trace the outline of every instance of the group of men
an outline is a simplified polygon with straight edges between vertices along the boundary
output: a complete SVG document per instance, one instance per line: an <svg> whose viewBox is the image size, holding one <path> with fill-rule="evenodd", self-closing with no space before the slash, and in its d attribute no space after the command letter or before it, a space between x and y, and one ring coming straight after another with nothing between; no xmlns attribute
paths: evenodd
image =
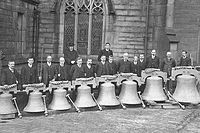
<svg viewBox="0 0 200 133"><path fill-rule="evenodd" d="M28 63L24 66L23 66L21 70L21 74L18 73L16 69L14 69L15 63L13 59L8 62L8 67L2 72L1 81L1 85L21 84L30 84L39 82L43 82L47 87L50 81L59 81L74 80L77 78L99 77L102 75L113 75L119 73L134 73L141 77L141 71L147 68L157 68L162 71L167 72L168 76L170 76L172 67L174 67L177 65L182 66L191 66L191 59L187 55L187 51L182 51L182 56L180 59L180 63L176 65L176 60L171 57L171 52L167 52L166 57L162 61L156 54L156 50L152 50L150 56L145 59L144 54L140 54L139 57L135 55L133 61L130 61L128 53L124 53L122 59L117 62L113 61L113 53L110 48L110 44L106 43L104 49L99 52L98 58L98 62L94 65L91 58L88 58L86 64L83 64L83 58L79 57L77 51L75 51L73 45L69 45L69 50L64 57L59 57L59 64L56 65L52 63L52 58L49 54L46 59L46 62L38 70L34 63L34 57L29 57L27 61Z"/></svg>

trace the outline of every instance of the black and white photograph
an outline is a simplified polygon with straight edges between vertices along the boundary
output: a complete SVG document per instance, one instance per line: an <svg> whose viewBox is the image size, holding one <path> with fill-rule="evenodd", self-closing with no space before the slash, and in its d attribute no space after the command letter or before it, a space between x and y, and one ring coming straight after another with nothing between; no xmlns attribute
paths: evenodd
<svg viewBox="0 0 200 133"><path fill-rule="evenodd" d="M0 0L0 133L200 133L200 0Z"/></svg>

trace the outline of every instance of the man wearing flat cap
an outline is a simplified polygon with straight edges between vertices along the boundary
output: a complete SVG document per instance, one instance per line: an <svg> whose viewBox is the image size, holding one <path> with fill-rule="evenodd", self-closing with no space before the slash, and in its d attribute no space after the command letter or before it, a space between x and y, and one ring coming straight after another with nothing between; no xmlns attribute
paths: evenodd
<svg viewBox="0 0 200 133"><path fill-rule="evenodd" d="M75 64L76 62L76 60L78 56L78 54L76 50L74 50L74 45L75 44L71 43L67 46L69 47L65 53L64 56L66 63L71 66Z"/></svg>

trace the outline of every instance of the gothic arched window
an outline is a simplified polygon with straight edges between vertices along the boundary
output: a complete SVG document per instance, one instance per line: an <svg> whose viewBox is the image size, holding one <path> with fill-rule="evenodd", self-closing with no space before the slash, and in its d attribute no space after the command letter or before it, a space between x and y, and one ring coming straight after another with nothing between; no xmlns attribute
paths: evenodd
<svg viewBox="0 0 200 133"><path fill-rule="evenodd" d="M67 0L65 1L64 12L64 29L63 34L64 32L63 43L63 52L65 52L67 47L69 43L74 43L77 50L80 55L97 55L99 51L102 47L103 39L104 41L104 36L103 32L105 27L105 4L104 0Z"/></svg>

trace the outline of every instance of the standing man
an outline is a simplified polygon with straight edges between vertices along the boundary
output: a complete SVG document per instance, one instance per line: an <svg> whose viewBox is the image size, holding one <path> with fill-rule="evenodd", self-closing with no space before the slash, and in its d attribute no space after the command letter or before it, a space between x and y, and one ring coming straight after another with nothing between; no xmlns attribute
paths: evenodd
<svg viewBox="0 0 200 133"><path fill-rule="evenodd" d="M17 84L18 89L21 89L20 75L14 67L15 67L15 62L13 60L9 60L8 63L8 68L6 68L3 72L2 70L1 84L5 86L8 85ZM16 94L14 94L12 95L16 96L18 106L21 111L26 105L28 101L28 98L27 93L22 91L23 92L19 92Z"/></svg>
<svg viewBox="0 0 200 133"><path fill-rule="evenodd" d="M117 74L117 65L113 60L113 56L111 55L110 54L109 59L107 63L108 67L107 66L108 70L108 74L110 75L114 75Z"/></svg>
<svg viewBox="0 0 200 133"><path fill-rule="evenodd" d="M21 72L22 80L22 84L31 84L36 83L37 79L37 70L36 66L34 66L33 62L34 64L34 59L33 57L29 57L27 62L29 62L24 66L22 67Z"/></svg>
<svg viewBox="0 0 200 133"><path fill-rule="evenodd" d="M3 69L1 80L1 84L3 85L7 85L18 84L20 81L20 75L14 67L15 67L15 62L13 60L9 60L8 63L8 69L7 67L4 71Z"/></svg>
<svg viewBox="0 0 200 133"><path fill-rule="evenodd" d="M108 70L107 66L106 57L105 55L102 55L100 59L101 59L101 61L97 63L96 67L96 71L97 77L100 77L102 75L108 75Z"/></svg>
<svg viewBox="0 0 200 133"><path fill-rule="evenodd" d="M77 61L76 63L78 63L72 66L70 71L72 78L72 80L76 80L76 78L84 78L85 76L85 74L84 69L82 63L82 59L83 58L79 57L78 56Z"/></svg>
<svg viewBox="0 0 200 133"><path fill-rule="evenodd" d="M43 82L48 88L49 84L49 81L51 81L55 80L56 76L56 72L55 67L52 63L52 58L49 54L49 56L47 56L46 61L47 61L44 65L43 63L42 69L41 76L40 74L39 80Z"/></svg>
<svg viewBox="0 0 200 133"><path fill-rule="evenodd" d="M124 53L123 55L123 59L118 62L118 72L121 73L131 73L131 62L127 59L129 59L129 57L128 53Z"/></svg>
<svg viewBox="0 0 200 133"><path fill-rule="evenodd" d="M141 73L143 69L144 71L146 68L146 62L144 58L144 54L140 54L138 62L138 68L139 66L138 73L140 75L137 75L141 77Z"/></svg>
<svg viewBox="0 0 200 133"><path fill-rule="evenodd" d="M182 53L182 58L181 56L179 66L191 66L191 60L187 55L187 51L183 50Z"/></svg>
<svg viewBox="0 0 200 133"><path fill-rule="evenodd" d="M84 69L85 75L86 78L95 77L95 69L93 65L92 64L92 60L93 59L89 58L88 57L86 65L84 65Z"/></svg>
<svg viewBox="0 0 200 133"><path fill-rule="evenodd" d="M65 54L64 53L64 57L65 59L67 64L71 66L75 64L76 62L77 57L78 59L78 54L76 50L74 50L74 44L72 43L69 44L69 50L68 48Z"/></svg>
<svg viewBox="0 0 200 133"><path fill-rule="evenodd" d="M165 57L162 63L161 70L167 73L167 76L170 77L171 75L172 67L175 67L176 65L175 58L174 60L171 56L171 52L167 52L166 57L166 59Z"/></svg>
<svg viewBox="0 0 200 133"><path fill-rule="evenodd" d="M159 57L156 56L156 51L154 48L151 52L151 56L147 58L146 63L146 68L154 68L158 69L160 65L160 61Z"/></svg>
<svg viewBox="0 0 200 133"><path fill-rule="evenodd" d="M110 43L106 43L105 46L105 48L99 52L98 59L98 61L101 61L102 54L103 55L107 56L106 57L106 61L110 60L109 59L110 54L112 56L113 56L113 52L110 48Z"/></svg>
<svg viewBox="0 0 200 133"><path fill-rule="evenodd" d="M131 65L131 72L135 74L139 75L139 71L138 58L137 56L134 56L134 59Z"/></svg>
<svg viewBox="0 0 200 133"><path fill-rule="evenodd" d="M64 57L60 57L59 59L59 63L56 67L56 79L54 80L59 81L66 81L70 80L70 66L65 64L65 60Z"/></svg>

